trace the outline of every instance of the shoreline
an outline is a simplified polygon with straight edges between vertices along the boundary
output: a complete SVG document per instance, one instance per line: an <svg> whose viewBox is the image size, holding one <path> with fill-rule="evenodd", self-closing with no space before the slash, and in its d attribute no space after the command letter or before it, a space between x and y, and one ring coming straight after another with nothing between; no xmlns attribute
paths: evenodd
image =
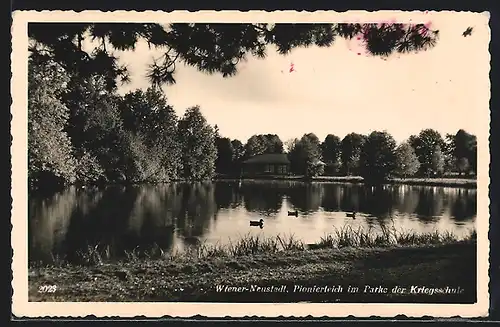
<svg viewBox="0 0 500 327"><path fill-rule="evenodd" d="M67 266L34 268L29 268L29 301L62 301L177 302L229 302L258 303L308 301L312 302L379 303L472 303L476 302L476 242L458 242L453 244L423 246L359 248L349 247L338 249L318 249L302 251L293 250L275 253L264 253L235 257L214 257L202 259L185 258L176 260L153 259L92 266ZM53 292L39 292L44 287L56 286Z"/></svg>
<svg viewBox="0 0 500 327"><path fill-rule="evenodd" d="M461 188L476 189L477 187L477 179L469 178L453 178L391 178L379 185L405 185L428 186L453 187ZM263 176L256 178L242 178L241 181L284 181L303 182L326 183L341 183L364 184L364 178L357 176L324 176L314 177L309 180L305 180L302 176ZM239 182L240 179L232 177L219 177L213 180L216 181L226 181Z"/></svg>
<svg viewBox="0 0 500 327"><path fill-rule="evenodd" d="M364 179L359 176L320 176L306 179L302 176L284 176L274 175L270 176L246 177L240 178L232 176L227 176L221 175L207 180L189 180L183 179L152 183L148 182L136 182L132 183L118 182L102 184L73 184L65 186L33 189L29 189L29 193L52 193L60 191L70 187L75 187L83 189L96 187L101 188L116 186L129 186L152 185L175 183L193 183L238 182L284 181L304 183L326 183L364 184ZM377 185L405 185L426 186L447 187L473 189L477 189L477 179L473 178L459 178L447 177L445 178L391 178Z"/></svg>

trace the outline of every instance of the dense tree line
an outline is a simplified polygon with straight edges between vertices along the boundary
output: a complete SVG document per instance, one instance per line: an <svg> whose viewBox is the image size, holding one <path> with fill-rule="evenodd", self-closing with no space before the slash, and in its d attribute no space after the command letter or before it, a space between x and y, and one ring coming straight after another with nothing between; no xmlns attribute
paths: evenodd
<svg viewBox="0 0 500 327"><path fill-rule="evenodd" d="M477 171L477 138L461 129L455 135L447 134L444 140L439 132L431 129L424 129L417 135L412 135L405 141L398 145L392 136L386 131L375 131L367 135L351 133L341 139L335 135L329 133L322 142L314 133L306 133L300 138L291 139L285 142L286 152L291 164L291 172L296 175L309 176L328 175L361 176L370 181L379 182L391 176L404 178L412 176L427 177L437 177L452 173L460 175L468 175ZM240 146L240 151L223 150L219 147L219 158L224 153L230 154L225 156L225 167L232 167L227 170L221 168L218 172L222 174L239 173L241 160L254 155L266 153L284 153L283 144L277 135L252 135L244 146ZM224 144L229 144L231 140L227 139Z"/></svg>
<svg viewBox="0 0 500 327"><path fill-rule="evenodd" d="M375 131L367 135L352 133L348 134L341 140L338 136L331 134L327 135L323 142L319 142L317 137L313 134L305 134L302 138L289 141L289 157L291 161L292 171L297 174L318 175L322 173L321 169L316 168L308 172L303 168L320 159L325 163L325 175L358 175L370 180L379 181L391 176L395 176L404 178L412 176L431 177L442 176L446 173L452 173L468 175L477 172L477 141L475 136L461 129L454 135L448 133L444 139L440 133L432 129L424 129L417 135L413 135L407 140L398 145L392 136L386 132Z"/></svg>
<svg viewBox="0 0 500 327"><path fill-rule="evenodd" d="M103 77L96 75L84 77L70 73L54 60L39 60L35 57L29 59L28 129L29 182L32 188L47 187L58 185L126 182L131 183L168 181L182 179L202 180L212 178L215 172L217 155L216 130L208 124L199 107L188 108L182 117L178 117L160 88L151 87L146 90L137 90L122 96L105 89Z"/></svg>

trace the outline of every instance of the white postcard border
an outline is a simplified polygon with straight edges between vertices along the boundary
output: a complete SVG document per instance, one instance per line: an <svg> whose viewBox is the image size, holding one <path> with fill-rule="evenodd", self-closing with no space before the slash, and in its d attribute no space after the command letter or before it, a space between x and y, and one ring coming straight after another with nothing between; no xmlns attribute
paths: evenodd
<svg viewBox="0 0 500 327"><path fill-rule="evenodd" d="M12 68L11 93L13 102L11 108L12 118L11 133L13 138L11 150L12 160L12 222L13 274L13 298L12 313L18 317L83 317L89 315L100 317L118 316L123 317L145 316L150 317L188 317L199 315L210 317L239 317L250 316L269 317L288 316L301 317L346 317L350 315L361 317L377 316L392 317L402 314L411 317L433 316L438 317L475 317L487 315L489 304L488 284L489 250L488 232L489 224L489 135L490 123L489 102L490 96L489 65L490 59L489 48L490 34L488 25L489 13L437 11L427 12L379 11L375 12L351 11L340 13L332 11L301 12L293 11L276 11L272 12L258 11L241 12L237 11L200 11L196 12L180 11L167 12L157 11L146 11L142 12L126 11L103 12L97 11L17 11L13 13L11 62ZM374 22L392 19L403 22L423 22L440 15L462 15L464 19L473 19L485 25L479 28L488 29L484 36L484 49L477 49L484 54L483 66L476 67L484 72L484 79L480 81L484 93L477 109L481 116L482 132L477 135L478 147L477 215L478 255L477 269L478 283L477 287L478 299L477 304L340 304L292 303L288 304L238 303L75 303L28 302L27 207L27 69L28 45L27 22L193 22L317 22Z"/></svg>

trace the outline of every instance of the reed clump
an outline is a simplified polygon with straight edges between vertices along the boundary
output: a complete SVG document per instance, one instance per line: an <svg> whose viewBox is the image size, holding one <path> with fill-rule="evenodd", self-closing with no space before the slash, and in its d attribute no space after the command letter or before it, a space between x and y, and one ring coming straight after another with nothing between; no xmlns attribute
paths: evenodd
<svg viewBox="0 0 500 327"><path fill-rule="evenodd" d="M52 265L59 266L71 264L75 265L93 266L116 261L135 263L147 260L169 260L173 262L197 259L205 259L221 257L229 258L293 251L313 251L318 249L345 248L373 248L396 247L431 246L460 243L475 243L477 235L475 229L464 237L459 237L450 232L435 231L423 233L405 230L397 230L394 226L390 228L384 226L381 230L358 228L347 225L340 228L335 228L333 232L325 235L315 243L307 244L293 234L264 237L257 235L246 234L234 241L230 240L226 243L209 244L202 242L195 246L189 246L182 250L166 250L155 244L146 248L135 248L131 250L126 250L119 254L114 253L109 245L88 245L85 249L77 251L71 259L54 255Z"/></svg>

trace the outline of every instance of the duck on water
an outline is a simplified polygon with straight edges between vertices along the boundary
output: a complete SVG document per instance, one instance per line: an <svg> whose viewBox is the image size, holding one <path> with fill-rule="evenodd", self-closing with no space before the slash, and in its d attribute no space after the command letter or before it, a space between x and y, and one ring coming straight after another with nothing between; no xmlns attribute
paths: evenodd
<svg viewBox="0 0 500 327"><path fill-rule="evenodd" d="M263 225L264 220L262 219L258 220L260 221L250 221L250 226L258 226L262 227Z"/></svg>
<svg viewBox="0 0 500 327"><path fill-rule="evenodd" d="M296 210L294 211L288 211L288 216L293 216L298 217L298 211Z"/></svg>
<svg viewBox="0 0 500 327"><path fill-rule="evenodd" d="M350 217L354 219L356 218L356 213L355 211L351 213L349 212L345 214L347 215L345 216Z"/></svg>

